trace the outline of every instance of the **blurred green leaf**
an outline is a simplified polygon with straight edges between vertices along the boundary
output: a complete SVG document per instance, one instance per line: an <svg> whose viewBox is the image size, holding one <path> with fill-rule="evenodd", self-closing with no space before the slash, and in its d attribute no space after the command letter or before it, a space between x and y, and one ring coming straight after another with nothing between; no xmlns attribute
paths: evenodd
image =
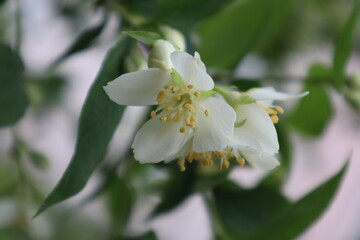
<svg viewBox="0 0 360 240"><path fill-rule="evenodd" d="M0 43L0 87L0 127L10 125L16 123L24 114L27 108L29 103L27 95L25 91L24 80L24 67L20 58L11 48L6 45Z"/></svg>
<svg viewBox="0 0 360 240"><path fill-rule="evenodd" d="M252 88L256 88L261 87L261 80L259 79L252 79L242 78L240 79L236 79L232 81L231 81L230 85L233 85L237 87L241 91L246 91Z"/></svg>
<svg viewBox="0 0 360 240"><path fill-rule="evenodd" d="M352 50L355 39L355 36L357 28L356 28L358 20L359 9L360 5L359 1L354 1L354 7L351 14L348 19L336 44L335 48L335 52L334 56L333 61L334 74L333 83L338 90L342 89L344 85L346 76L345 71L346 65L351 55Z"/></svg>
<svg viewBox="0 0 360 240"><path fill-rule="evenodd" d="M253 234L261 227L265 224L271 221L273 216L277 214L285 207L289 204L286 199L275 190L269 188L261 187L251 190L242 190L234 184L228 183L214 189L214 195L215 205L225 231L236 239L242 239Z"/></svg>
<svg viewBox="0 0 360 240"><path fill-rule="evenodd" d="M327 87L326 83L331 80L331 71L329 68L319 65L313 65L310 70L304 86L304 91L309 91L309 95L304 97L299 100L297 105L294 109L290 114L288 120L291 125L301 132L310 136L317 136L321 134L324 130L331 119L333 114L333 110L329 95L327 91Z"/></svg>
<svg viewBox="0 0 360 240"><path fill-rule="evenodd" d="M162 199L160 203L153 212L153 216L155 216L168 211L176 207L181 203L194 191L195 175L195 168L191 163L184 173L180 171L177 166L172 168L169 174L169 178L166 182L162 190L161 195Z"/></svg>
<svg viewBox="0 0 360 240"><path fill-rule="evenodd" d="M124 107L113 103L104 92L103 86L118 76L123 72L123 65L124 59L129 48L130 42L128 38L122 38L108 53L104 61L101 69L93 84L90 89L82 109L79 122L78 137L75 151L70 163L60 181L51 193L45 200L37 211L36 216L49 207L77 194L86 184L92 173L104 156L106 152L108 144L121 118Z"/></svg>
<svg viewBox="0 0 360 240"><path fill-rule="evenodd" d="M143 235L134 237L122 237L111 239L112 240L156 240L158 239L155 234L154 232L150 232Z"/></svg>
<svg viewBox="0 0 360 240"><path fill-rule="evenodd" d="M71 55L86 49L87 48L91 46L94 41L101 33L107 21L107 17L104 17L103 21L102 21L97 25L84 30L85 31L81 32L64 54L59 57L52 65L52 68L56 66L67 58Z"/></svg>
<svg viewBox="0 0 360 240"><path fill-rule="evenodd" d="M155 41L163 38L162 37L160 34L154 32L138 31L125 31L124 33L137 40L147 45L151 45L150 46L154 45Z"/></svg>
<svg viewBox="0 0 360 240"><path fill-rule="evenodd" d="M203 60L207 65L225 68L231 68L235 67L239 60L251 51L260 50L270 44L286 21L291 9L293 0L238 0L230 4L222 11L217 14L213 17L201 23L197 29L200 39L199 51Z"/></svg>
<svg viewBox="0 0 360 240"><path fill-rule="evenodd" d="M288 206L278 215L273 217L270 223L260 230L252 239L266 239L270 240L287 239L294 239L311 225L315 220L319 218L333 198L339 186L345 172L347 166L346 164L340 172L314 190L297 202Z"/></svg>
<svg viewBox="0 0 360 240"><path fill-rule="evenodd" d="M47 157L42 153L35 151L29 151L29 155L30 159L34 165L35 166L39 169L46 169L49 165L49 161Z"/></svg>
<svg viewBox="0 0 360 240"><path fill-rule="evenodd" d="M66 85L66 81L64 77L59 75L49 75L51 76L30 77L27 82L27 88L31 102L34 106L47 106L52 103L55 103L59 98L63 90Z"/></svg>
<svg viewBox="0 0 360 240"><path fill-rule="evenodd" d="M130 216L135 197L134 194L135 194L133 190L129 184L129 182L124 179L118 177L113 179L109 188L109 196L108 200L109 212L112 217L111 218L113 221L113 225L112 227L116 233L117 232L121 231L128 221Z"/></svg>
<svg viewBox="0 0 360 240"><path fill-rule="evenodd" d="M223 1L215 0L176 0L178 1L170 0L159 0L158 2L159 4L158 13L156 17L156 21L169 25L176 28L182 32L186 33L190 31L197 23L206 18L214 14L231 2L235 0L221 0Z"/></svg>

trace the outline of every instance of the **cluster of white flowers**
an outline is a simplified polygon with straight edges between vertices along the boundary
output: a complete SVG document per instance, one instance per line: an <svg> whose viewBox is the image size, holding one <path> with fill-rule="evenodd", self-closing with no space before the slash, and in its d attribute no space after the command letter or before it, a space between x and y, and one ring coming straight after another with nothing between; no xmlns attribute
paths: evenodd
<svg viewBox="0 0 360 240"><path fill-rule="evenodd" d="M132 148L134 149L135 159L142 163L156 163L162 161L168 162L177 159L180 170L184 172L186 160L190 163L196 159L204 165L212 165L216 163L220 169L224 166L228 167L232 158L242 166L247 161L257 168L269 170L280 164L274 155L278 153L279 147L276 130L273 124L278 122L277 114L284 112L281 107L272 105L273 100L283 100L305 96L307 93L293 96L277 92L270 88L253 89L246 92L240 92L224 87L215 86L214 82L197 52L192 56L181 50L176 50L172 43L164 40L158 40L150 52L147 69L124 74L107 84L104 89L111 100L119 104L140 106L157 105L156 109L151 112L151 119L144 124L137 133Z"/></svg>

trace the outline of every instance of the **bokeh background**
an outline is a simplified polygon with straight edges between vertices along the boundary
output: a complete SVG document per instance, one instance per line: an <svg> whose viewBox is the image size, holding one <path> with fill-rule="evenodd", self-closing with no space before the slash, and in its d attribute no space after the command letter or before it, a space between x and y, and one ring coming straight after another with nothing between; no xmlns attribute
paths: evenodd
<svg viewBox="0 0 360 240"><path fill-rule="evenodd" d="M0 239L205 239L223 239L205 196L221 184L232 182L242 191L250 191L260 186L278 190L286 201L296 202L336 174L349 162L336 193L326 197L329 204L319 204L323 209L295 235L298 240L316 239L360 239L360 193L358 186L360 179L360 58L358 1L342 0L240 0L212 1L130 0L1 0L0 5L0 65L0 141ZM141 107L126 107L104 158L95 170L84 189L74 197L47 210L33 220L32 217L42 202L61 178L75 151L80 113L90 87L99 71L107 51L123 36L122 31L136 30L157 31L159 25L171 26L184 34L187 40L187 51L191 53L198 50L215 81L236 85L241 90L256 86L272 86L281 91L292 93L309 90L311 94L302 100L279 103L286 110L278 125L282 166L269 173L248 167L241 168L233 164L230 170L213 174L210 170L189 169L184 175L171 165L139 165L132 158L130 147L134 134L148 116L148 109ZM222 206L232 200L237 216L231 216L234 226L227 226L227 220L223 220L223 229L257 230L262 222L256 219L272 219L272 208L276 210L282 206L272 202L273 193L255 192L254 199L229 194L214 200L221 217ZM21 59L24 65L16 70L21 77L5 71L14 64L8 54L9 49ZM189 181L189 175L194 171L200 171L196 178ZM256 200L265 196L268 207ZM293 228L284 222L282 228ZM260 211L246 211L246 207ZM291 239L290 235L284 235L283 239ZM11 86L15 78L21 79ZM194 181L201 187L194 187Z"/></svg>

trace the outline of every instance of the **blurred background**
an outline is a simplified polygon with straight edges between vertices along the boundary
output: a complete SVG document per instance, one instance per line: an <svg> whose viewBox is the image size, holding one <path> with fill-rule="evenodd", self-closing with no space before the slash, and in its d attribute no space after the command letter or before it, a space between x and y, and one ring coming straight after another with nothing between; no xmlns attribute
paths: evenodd
<svg viewBox="0 0 360 240"><path fill-rule="evenodd" d="M266 239L315 239L360 239L360 193L357 189L360 181L360 58L358 1L342 0L191 0L172 1L168 0L0 0L0 239L205 239ZM220 172L194 164L184 173L179 172L175 164L140 165L134 159L129 149L136 131L147 118L149 109L142 107L127 107L121 110L121 120L107 149L106 156L97 166L83 190L75 196L49 209L32 219L40 205L60 180L76 149L80 113L89 90L101 68L108 50L124 37L123 31L137 30L159 32L160 26L170 26L186 36L188 53L198 51L215 81L236 86L241 90L259 86L272 86L281 91L294 94L306 90L310 91L310 95L300 100L279 103L285 110L277 126L281 148L279 157L283 165L271 172L264 172L247 166L242 168L232 164L231 168ZM132 40L127 43L130 52L126 55L129 61L140 44ZM139 67L135 61L117 74ZM347 163L347 170L337 179L333 178ZM271 222L281 218L282 213L293 220ZM80 170L87 164L84 158ZM233 213L225 206L233 207Z"/></svg>

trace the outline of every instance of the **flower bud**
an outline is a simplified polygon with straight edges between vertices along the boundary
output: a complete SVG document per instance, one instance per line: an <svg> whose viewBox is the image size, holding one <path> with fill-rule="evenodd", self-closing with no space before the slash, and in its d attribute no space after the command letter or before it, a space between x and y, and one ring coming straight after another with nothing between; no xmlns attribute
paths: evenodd
<svg viewBox="0 0 360 240"><path fill-rule="evenodd" d="M347 84L349 86L345 89L344 93L346 97L355 108L359 111L360 111L360 74L353 76L348 79L347 80Z"/></svg>
<svg viewBox="0 0 360 240"><path fill-rule="evenodd" d="M148 58L148 67L151 68L159 68L165 70L170 70L172 69L172 65L170 57L171 53L175 51L176 50L174 46L169 42L164 40L157 40L154 45L152 49L150 50Z"/></svg>
<svg viewBox="0 0 360 240"><path fill-rule="evenodd" d="M145 58L138 46L135 46L130 50L130 54L125 58L125 68L127 72L131 72L146 69L147 67L147 63Z"/></svg>
<svg viewBox="0 0 360 240"><path fill-rule="evenodd" d="M165 39L171 42L177 49L178 50L184 51L186 46L185 39L182 33L179 31L170 27L166 26L161 26L159 29L161 34L163 35Z"/></svg>

